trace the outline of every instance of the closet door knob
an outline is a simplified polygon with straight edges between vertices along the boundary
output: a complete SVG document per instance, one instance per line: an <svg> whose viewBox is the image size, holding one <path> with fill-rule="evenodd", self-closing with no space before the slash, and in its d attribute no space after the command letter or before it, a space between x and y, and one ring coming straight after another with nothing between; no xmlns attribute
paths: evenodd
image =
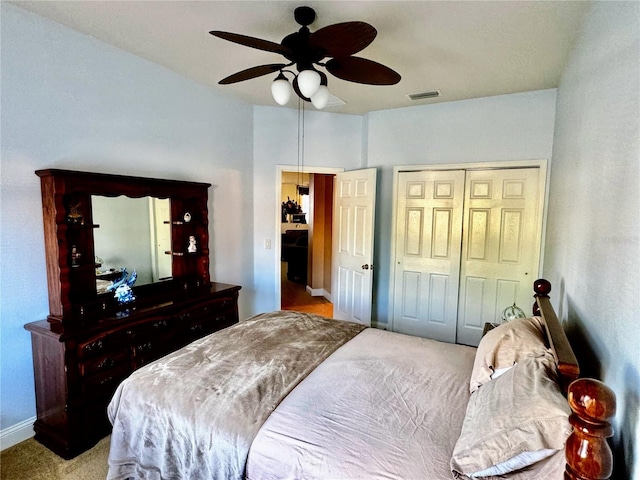
<svg viewBox="0 0 640 480"><path fill-rule="evenodd" d="M368 264L364 264L363 266L362 264L362 268L363 270L367 270L369 269L369 265Z"/></svg>

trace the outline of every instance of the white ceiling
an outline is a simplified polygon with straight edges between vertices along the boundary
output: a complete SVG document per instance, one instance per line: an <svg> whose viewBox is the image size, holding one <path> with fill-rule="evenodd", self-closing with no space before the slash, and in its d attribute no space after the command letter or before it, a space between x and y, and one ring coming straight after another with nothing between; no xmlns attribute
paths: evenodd
<svg viewBox="0 0 640 480"><path fill-rule="evenodd" d="M329 76L329 90L347 104L326 109L333 112L360 114L377 110L551 88L557 87L564 65L590 4L584 1L296 1L12 1L17 5L92 36L184 75L224 93L257 105L275 105L270 93L270 84L275 74L225 86L217 85L219 80L237 71L257 65L281 62L282 56L228 42L207 34L212 30L220 30L247 35L277 42L300 27L293 19L293 10L301 4L316 9L317 19L310 27L311 31L333 23L356 20L364 21L374 26L379 33L373 43L357 55L385 64L401 74L401 83L391 86L372 86L351 83ZM438 89L444 95L439 99L412 101L406 95ZM289 106L294 107L298 104L292 99Z"/></svg>

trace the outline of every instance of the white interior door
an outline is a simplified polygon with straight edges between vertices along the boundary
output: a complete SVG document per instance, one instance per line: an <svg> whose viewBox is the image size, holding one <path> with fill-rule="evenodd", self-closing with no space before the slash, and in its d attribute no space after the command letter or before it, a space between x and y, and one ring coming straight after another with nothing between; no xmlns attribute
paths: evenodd
<svg viewBox="0 0 640 480"><path fill-rule="evenodd" d="M462 217L464 196L465 170L439 171L402 172L398 174L397 192L395 265L393 331L454 343L456 339L456 330L460 265L460 246L462 231Z"/></svg>
<svg viewBox="0 0 640 480"><path fill-rule="evenodd" d="M371 323L373 260L373 239L376 185L376 168L345 172L336 174L334 191L333 234L332 296L334 306L334 318L352 321L367 325Z"/></svg>
<svg viewBox="0 0 640 480"><path fill-rule="evenodd" d="M457 330L457 342L470 345L477 345L481 337L484 323L499 321L503 310L515 302L527 313L532 302L531 286L538 271L541 242L540 221L540 199L539 182L540 168L520 168L513 169L471 171L467 172L465 191L465 203Z"/></svg>

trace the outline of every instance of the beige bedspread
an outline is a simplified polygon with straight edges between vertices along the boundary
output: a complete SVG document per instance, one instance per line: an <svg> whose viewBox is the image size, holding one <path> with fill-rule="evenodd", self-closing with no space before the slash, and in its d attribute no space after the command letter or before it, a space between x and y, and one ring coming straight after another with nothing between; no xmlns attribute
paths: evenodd
<svg viewBox="0 0 640 480"><path fill-rule="evenodd" d="M108 408L109 417L113 425L108 480L121 480L131 477L138 479L242 479L248 451L255 434L280 401L312 370L339 347L362 331L363 326L295 312L275 312L261 315L204 338L135 372L119 386Z"/></svg>
<svg viewBox="0 0 640 480"><path fill-rule="evenodd" d="M451 479L450 458L461 430L469 397L469 382L476 349L374 329L367 329L335 352L292 391L267 420L253 442L247 464L248 480L303 479L387 479L426 480Z"/></svg>

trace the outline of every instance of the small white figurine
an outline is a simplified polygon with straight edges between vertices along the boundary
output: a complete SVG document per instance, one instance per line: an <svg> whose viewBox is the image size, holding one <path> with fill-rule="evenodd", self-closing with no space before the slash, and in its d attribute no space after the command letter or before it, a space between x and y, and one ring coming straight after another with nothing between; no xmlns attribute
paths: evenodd
<svg viewBox="0 0 640 480"><path fill-rule="evenodd" d="M195 236L191 235L193 236L189 236L189 244L187 249L189 253L196 253L197 251L196 239Z"/></svg>

